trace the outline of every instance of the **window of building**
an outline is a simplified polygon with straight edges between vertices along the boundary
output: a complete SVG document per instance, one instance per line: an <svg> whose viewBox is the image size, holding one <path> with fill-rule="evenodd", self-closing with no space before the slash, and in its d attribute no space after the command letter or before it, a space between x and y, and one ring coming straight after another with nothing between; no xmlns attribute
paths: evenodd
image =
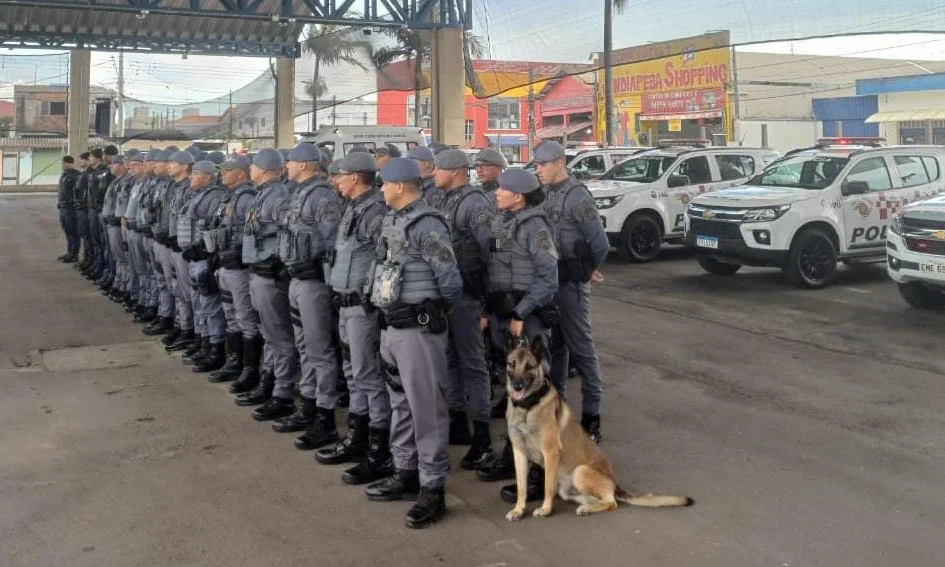
<svg viewBox="0 0 945 567"><path fill-rule="evenodd" d="M420 127L425 128L431 127L432 121L432 101L430 95L420 95ZM418 125L415 122L415 96L411 95L407 97L406 114L406 125L414 127Z"/></svg>
<svg viewBox="0 0 945 567"><path fill-rule="evenodd" d="M260 119L260 125L261 127L265 127L266 125L266 117L265 119L264 117Z"/></svg>
<svg viewBox="0 0 945 567"><path fill-rule="evenodd" d="M521 107L519 99L505 98L495 98L489 100L488 107L489 129L519 130L521 123Z"/></svg>
<svg viewBox="0 0 945 567"><path fill-rule="evenodd" d="M474 121L466 120L465 123L465 138L466 142L474 142L475 138L475 125Z"/></svg>
<svg viewBox="0 0 945 567"><path fill-rule="evenodd" d="M52 102L44 101L42 104L42 115L59 116L65 116L67 106L66 102Z"/></svg>

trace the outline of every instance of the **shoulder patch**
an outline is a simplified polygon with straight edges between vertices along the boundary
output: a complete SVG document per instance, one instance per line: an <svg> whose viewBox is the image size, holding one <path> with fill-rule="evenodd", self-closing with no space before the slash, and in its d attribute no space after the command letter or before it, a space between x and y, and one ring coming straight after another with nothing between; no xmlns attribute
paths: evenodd
<svg viewBox="0 0 945 567"><path fill-rule="evenodd" d="M571 213L576 222L589 222L598 218L598 211L593 201L588 198L582 198L573 206Z"/></svg>
<svg viewBox="0 0 945 567"><path fill-rule="evenodd" d="M430 231L423 239L421 249L421 256L429 261L444 264L451 264L456 262L451 242L445 240L439 233Z"/></svg>
<svg viewBox="0 0 945 567"><path fill-rule="evenodd" d="M533 254L546 253L556 260L558 259L558 254L551 235L548 230L542 229L534 235L532 242L531 250Z"/></svg>

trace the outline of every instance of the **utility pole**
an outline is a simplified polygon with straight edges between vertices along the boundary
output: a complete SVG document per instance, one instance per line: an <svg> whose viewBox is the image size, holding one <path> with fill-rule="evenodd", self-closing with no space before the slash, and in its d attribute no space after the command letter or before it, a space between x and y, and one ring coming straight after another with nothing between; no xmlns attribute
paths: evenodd
<svg viewBox="0 0 945 567"><path fill-rule="evenodd" d="M613 0L605 0L604 21L604 56L605 108L605 141L608 146L614 146L614 104L613 81L613 56L612 34L613 24Z"/></svg>
<svg viewBox="0 0 945 567"><path fill-rule="evenodd" d="M119 138L124 137L124 114L123 110L124 106L124 53L119 50L118 61L118 106L117 110L118 120L118 129L117 133Z"/></svg>
<svg viewBox="0 0 945 567"><path fill-rule="evenodd" d="M534 107L534 93L533 72L531 64L529 64L528 75L528 96L527 100L528 108L528 147L529 155L534 147L536 131L535 130Z"/></svg>

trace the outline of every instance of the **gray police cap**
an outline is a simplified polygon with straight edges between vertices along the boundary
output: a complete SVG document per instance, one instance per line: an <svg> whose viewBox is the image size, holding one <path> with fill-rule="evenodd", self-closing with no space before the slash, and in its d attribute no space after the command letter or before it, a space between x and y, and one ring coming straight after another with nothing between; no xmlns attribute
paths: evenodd
<svg viewBox="0 0 945 567"><path fill-rule="evenodd" d="M393 144L387 143L386 145L374 149L374 154L377 156L381 156L386 155L392 158L398 158L402 156L402 154L399 148Z"/></svg>
<svg viewBox="0 0 945 567"><path fill-rule="evenodd" d="M220 165L220 169L225 170L232 170L239 169L248 170L250 166L249 160L243 156L235 156L225 161Z"/></svg>
<svg viewBox="0 0 945 567"><path fill-rule="evenodd" d="M215 150L208 153L206 159L213 162L213 163L218 165L222 163L226 160L226 156L223 152Z"/></svg>
<svg viewBox="0 0 945 567"><path fill-rule="evenodd" d="M194 163L194 159L193 155L188 152L184 151L179 151L172 154L169 159L170 162L174 162L185 165Z"/></svg>
<svg viewBox="0 0 945 567"><path fill-rule="evenodd" d="M168 161L169 155L165 150L157 150L159 151L150 152L149 157L150 161L155 162L164 162Z"/></svg>
<svg viewBox="0 0 945 567"><path fill-rule="evenodd" d="M303 142L299 144L288 153L287 161L298 162L319 162L321 157L320 151L312 144Z"/></svg>
<svg viewBox="0 0 945 567"><path fill-rule="evenodd" d="M114 156L111 161L112 166L113 165L124 165L124 159L122 156L118 155L119 156Z"/></svg>
<svg viewBox="0 0 945 567"><path fill-rule="evenodd" d="M373 156L367 153L361 152L351 152L343 159L339 165L340 170L351 172L377 172L377 163Z"/></svg>
<svg viewBox="0 0 945 567"><path fill-rule="evenodd" d="M477 162L483 162L503 168L508 167L508 163L504 155L500 152L491 148L485 148L480 151L475 158Z"/></svg>
<svg viewBox="0 0 945 567"><path fill-rule="evenodd" d="M416 146L408 151L407 157L415 160L432 162L435 161L435 156L430 148L423 146Z"/></svg>
<svg viewBox="0 0 945 567"><path fill-rule="evenodd" d="M533 192L539 188L539 182L535 174L527 170L519 168L509 168L500 174L498 181L500 187L509 191L522 194Z"/></svg>
<svg viewBox="0 0 945 567"><path fill-rule="evenodd" d="M172 145L165 148L165 151L168 152L168 156L169 156L178 151L180 151L179 147L174 145Z"/></svg>
<svg viewBox="0 0 945 567"><path fill-rule="evenodd" d="M418 162L409 158L400 157L392 158L381 170L380 175L385 182L403 182L420 180L421 174Z"/></svg>
<svg viewBox="0 0 945 567"><path fill-rule="evenodd" d="M540 163L545 163L552 162L565 157L565 148L557 142L547 140L538 144L534 149L534 160Z"/></svg>
<svg viewBox="0 0 945 567"><path fill-rule="evenodd" d="M217 172L217 168L215 163L209 160L201 160L196 162L193 166L192 170L196 172L201 172L209 174L213 174Z"/></svg>
<svg viewBox="0 0 945 567"><path fill-rule="evenodd" d="M469 169L469 161L466 155L462 150L456 149L449 149L437 154L435 160L436 169L452 170L463 169Z"/></svg>
<svg viewBox="0 0 945 567"><path fill-rule="evenodd" d="M433 142L435 143L430 144L429 149L434 153L432 154L437 155L445 150L449 149L449 146L438 142Z"/></svg>
<svg viewBox="0 0 945 567"><path fill-rule="evenodd" d="M340 159L332 161L327 168L327 172L331 175L336 175L340 173L343 160Z"/></svg>
<svg viewBox="0 0 945 567"><path fill-rule="evenodd" d="M139 151L135 151L129 155L124 159L129 163L136 162L142 163L146 161L147 154Z"/></svg>
<svg viewBox="0 0 945 567"><path fill-rule="evenodd" d="M278 150L267 148L259 151L255 156L252 164L264 170L282 170L284 165L284 161L282 156Z"/></svg>

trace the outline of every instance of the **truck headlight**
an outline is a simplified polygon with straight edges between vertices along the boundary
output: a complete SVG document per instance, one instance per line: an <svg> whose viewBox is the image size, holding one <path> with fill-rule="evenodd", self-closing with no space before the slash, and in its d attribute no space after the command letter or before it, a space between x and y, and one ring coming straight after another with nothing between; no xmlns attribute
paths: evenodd
<svg viewBox="0 0 945 567"><path fill-rule="evenodd" d="M781 206L750 209L745 213L742 219L742 222L766 222L776 220L790 209L790 205L781 205Z"/></svg>
<svg viewBox="0 0 945 567"><path fill-rule="evenodd" d="M894 215L891 221L889 229L893 234L900 235L901 233L901 222L899 214Z"/></svg>
<svg viewBox="0 0 945 567"><path fill-rule="evenodd" d="M601 197L595 198L595 204L598 209L608 209L613 207L617 204L623 199L623 195L617 195L619 196L605 197Z"/></svg>

